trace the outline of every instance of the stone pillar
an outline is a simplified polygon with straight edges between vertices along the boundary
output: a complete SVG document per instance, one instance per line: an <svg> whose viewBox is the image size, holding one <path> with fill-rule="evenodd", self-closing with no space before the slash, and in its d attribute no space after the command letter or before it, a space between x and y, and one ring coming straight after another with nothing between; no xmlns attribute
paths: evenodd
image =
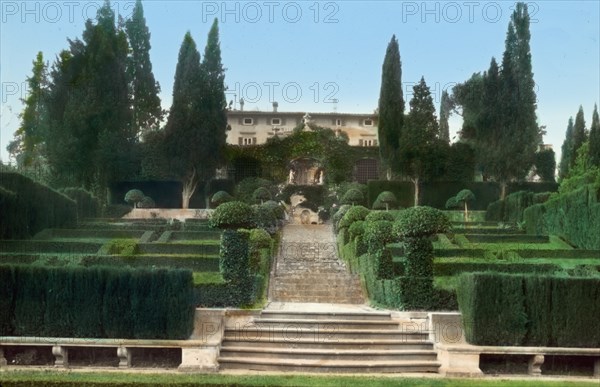
<svg viewBox="0 0 600 387"><path fill-rule="evenodd" d="M595 360L594 365L594 372L593 376L597 378L600 378L600 359L598 356Z"/></svg>
<svg viewBox="0 0 600 387"><path fill-rule="evenodd" d="M199 341L198 345L194 345L187 347L182 347L182 362L179 367L180 370L186 371L186 370L215 372L218 371L218 359L220 347L224 333L224 323L225 309L206 309L198 308L195 313L194 326L194 330L189 340Z"/></svg>
<svg viewBox="0 0 600 387"><path fill-rule="evenodd" d="M528 365L528 374L530 375L537 376L541 376L542 372L541 371L541 367L544 362L544 355L538 354L536 355L532 355L529 360Z"/></svg>
<svg viewBox="0 0 600 387"><path fill-rule="evenodd" d="M118 367L121 368L130 368L131 366L131 360L132 358L130 349L126 347L121 346L117 348L117 355L119 358L119 363Z"/></svg>
<svg viewBox="0 0 600 387"><path fill-rule="evenodd" d="M64 347L59 345L56 345L52 347L52 353L55 357L55 367L68 367L68 349Z"/></svg>

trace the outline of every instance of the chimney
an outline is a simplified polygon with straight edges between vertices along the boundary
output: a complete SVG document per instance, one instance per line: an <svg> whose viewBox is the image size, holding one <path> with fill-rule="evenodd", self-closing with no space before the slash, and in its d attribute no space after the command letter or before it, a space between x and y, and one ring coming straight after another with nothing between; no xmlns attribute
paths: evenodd
<svg viewBox="0 0 600 387"><path fill-rule="evenodd" d="M276 102L273 102L272 107L273 105L273 112L277 112L278 104L278 102L274 101Z"/></svg>
<svg viewBox="0 0 600 387"><path fill-rule="evenodd" d="M240 110L243 111L244 105L244 99L242 98L241 97L239 102L240 104Z"/></svg>

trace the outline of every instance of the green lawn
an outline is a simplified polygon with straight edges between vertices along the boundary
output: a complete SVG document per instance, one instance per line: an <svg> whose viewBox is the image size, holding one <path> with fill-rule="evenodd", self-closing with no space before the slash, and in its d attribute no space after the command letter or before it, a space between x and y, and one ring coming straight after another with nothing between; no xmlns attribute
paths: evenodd
<svg viewBox="0 0 600 387"><path fill-rule="evenodd" d="M41 386L74 386L78 387L108 385L115 386L119 385L138 386L149 385L153 386L164 385L192 386L213 385L275 386L313 386L318 387L325 386L386 386L408 386L454 387L505 386L509 387L528 386L556 387L561 386L586 386L597 385L597 380L578 381L574 382L558 381L545 381L539 378L532 378L528 380L468 379L457 379L441 378L436 376L424 378L410 378L375 374L367 376L301 375L229 375L207 374L153 373L128 373L116 372L94 373L83 372L29 371L17 371L6 373L0 373L0 383L3 387L36 385Z"/></svg>
<svg viewBox="0 0 600 387"><path fill-rule="evenodd" d="M213 283L214 284L223 283L225 282L220 272L193 272L193 279L194 285Z"/></svg>

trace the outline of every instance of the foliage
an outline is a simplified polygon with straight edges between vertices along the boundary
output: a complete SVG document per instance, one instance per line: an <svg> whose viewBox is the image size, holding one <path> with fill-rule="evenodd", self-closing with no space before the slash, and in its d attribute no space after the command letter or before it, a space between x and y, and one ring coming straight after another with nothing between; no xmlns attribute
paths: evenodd
<svg viewBox="0 0 600 387"><path fill-rule="evenodd" d="M215 193L214 193L211 199L211 204L216 207L217 207L222 204L228 202L233 201L234 199L228 192L224 191L219 191Z"/></svg>
<svg viewBox="0 0 600 387"><path fill-rule="evenodd" d="M338 229L350 227L354 222L364 220L367 215L371 212L366 207L360 206L353 206L348 209L339 222Z"/></svg>
<svg viewBox="0 0 600 387"><path fill-rule="evenodd" d="M273 207L263 205L253 205L254 215L254 222L257 228L263 229L272 235L276 232L278 219L276 211L273 210Z"/></svg>
<svg viewBox="0 0 600 387"><path fill-rule="evenodd" d="M252 291L249 291L252 287L253 278L250 271L249 240L249 233L227 229L222 234L220 253L220 271L223 278L228 284L229 290L233 298L242 304L248 303L252 297Z"/></svg>
<svg viewBox="0 0 600 387"><path fill-rule="evenodd" d="M352 206L350 205L342 205L333 213L332 220L334 227L337 231L339 223L346 213Z"/></svg>
<svg viewBox="0 0 600 387"><path fill-rule="evenodd" d="M575 158L576 154L573 150L573 138L574 124L573 119L571 116L569 119L564 141L561 148L561 158L559 166L559 181L563 179L568 176L572 161Z"/></svg>
<svg viewBox="0 0 600 387"><path fill-rule="evenodd" d="M536 174L540 177L542 181L547 182L555 182L555 173L556 167L555 154L553 149L545 149L537 152L535 158L535 168Z"/></svg>
<svg viewBox="0 0 600 387"><path fill-rule="evenodd" d="M252 196L255 201L259 202L264 203L264 201L271 200L272 196L268 189L267 189L263 187L259 187L253 192Z"/></svg>
<svg viewBox="0 0 600 387"><path fill-rule="evenodd" d="M443 90L441 98L440 108L439 127L439 139L445 143L450 143L449 125L448 121L452 111L453 106L453 102L449 95L447 90Z"/></svg>
<svg viewBox="0 0 600 387"><path fill-rule="evenodd" d="M465 334L468 342L477 345L498 345L578 347L597 347L600 343L600 334L590 322L600 311L600 278L575 278L552 276L513 275L492 273L468 273L461 276L458 289L458 300L465 327Z"/></svg>
<svg viewBox="0 0 600 387"><path fill-rule="evenodd" d="M586 127L583 110L582 106L580 106L575 118L575 121L573 129L571 155L578 155L580 147L587 141ZM572 157L571 159L570 168L571 169L575 166L576 162L576 158Z"/></svg>
<svg viewBox="0 0 600 387"><path fill-rule="evenodd" d="M251 206L245 203L237 201L230 201L222 204L213 211L209 222L210 226L214 228L228 229L249 228L253 228L255 221L255 211Z"/></svg>
<svg viewBox="0 0 600 387"><path fill-rule="evenodd" d="M400 143L404 121L404 112L405 106L401 79L402 73L399 48L397 38L393 35L387 47L382 69L382 76L378 109L378 132L380 156L382 163L388 171L388 181L391 176L391 168L394 162L395 155Z"/></svg>
<svg viewBox="0 0 600 387"><path fill-rule="evenodd" d="M503 200L497 201L490 204L486 213L486 220L511 223L516 223L524 221L524 213L527 208L535 204L539 204L545 202L550 197L549 193L538 194L528 191L518 191L509 195Z"/></svg>
<svg viewBox="0 0 600 387"><path fill-rule="evenodd" d="M456 199L456 196L452 196L446 201L445 208L450 209L454 208L458 208L460 205Z"/></svg>
<svg viewBox="0 0 600 387"><path fill-rule="evenodd" d="M378 221L382 220L389 221L391 222L395 220L394 216L390 213L386 211L372 211L366 216L365 221L370 222Z"/></svg>
<svg viewBox="0 0 600 387"><path fill-rule="evenodd" d="M50 268L35 266L1 265L0 276L11 289L10 293L0 290L3 294L2 301L13 306L4 310L9 320L0 320L0 336L84 337L91 338L149 339L187 339L193 329L194 309L192 302L192 275L190 271L161 269L157 270L113 268L84 268L72 267Z"/></svg>
<svg viewBox="0 0 600 387"><path fill-rule="evenodd" d="M319 185L315 186L305 185L287 185L283 190L277 198L291 205L291 196L296 194L304 196L306 200L300 205L305 208L309 208L314 211L318 211L318 208L324 204L324 197L325 191L323 186Z"/></svg>
<svg viewBox="0 0 600 387"><path fill-rule="evenodd" d="M140 190L136 189L132 189L126 193L124 200L126 202L134 205L134 208L136 208L138 203L145 197L144 193Z"/></svg>
<svg viewBox="0 0 600 387"><path fill-rule="evenodd" d="M114 239L116 240L111 240L108 244L107 250L108 254L119 255L127 257L131 257L139 253L139 247L137 241L133 239Z"/></svg>
<svg viewBox="0 0 600 387"><path fill-rule="evenodd" d="M377 202L382 203L385 207L386 211L387 211L391 208L396 208L398 202L395 195L392 192L388 191L383 191L377 196L376 201Z"/></svg>
<svg viewBox="0 0 600 387"><path fill-rule="evenodd" d="M277 219L282 220L286 219L285 218L285 210L283 206L276 202L272 200L268 200L262 204L262 206L271 210Z"/></svg>
<svg viewBox="0 0 600 387"><path fill-rule="evenodd" d="M253 194L256 190L260 188L264 188L268 190L272 188L272 182L268 180L260 178L251 177L244 179L237 184L235 193L235 197L239 200L250 204L254 202L253 198Z"/></svg>
<svg viewBox="0 0 600 387"><path fill-rule="evenodd" d="M362 192L357 189L349 189L344 195L341 200L342 205L343 204L349 204L353 205L358 204L362 204L364 197L362 193Z"/></svg>
<svg viewBox="0 0 600 387"><path fill-rule="evenodd" d="M590 164L589 151L589 142L582 144L577 152L574 166L570 168L569 173L561 182L559 188L559 193L562 195L572 192L588 184L592 184L600 187L600 167Z"/></svg>
<svg viewBox="0 0 600 387"><path fill-rule="evenodd" d="M127 70L129 77L131 94L133 123L132 124L136 133L140 134L144 134L148 131L158 129L160 123L162 119L163 113L159 97L160 87L154 76L152 69L149 52L151 48L150 41L150 33L146 24L143 7L141 0L136 0L131 18L125 22L125 27L130 47Z"/></svg>
<svg viewBox="0 0 600 387"><path fill-rule="evenodd" d="M59 190L62 193L76 202L77 208L78 219L99 217L100 213L100 203L97 197L94 196L89 192L82 188L70 187Z"/></svg>
<svg viewBox="0 0 600 387"><path fill-rule="evenodd" d="M450 227L450 223L447 217L442 211L430 207L422 206L417 207L412 207L402 211L399 215L394 225L394 232L403 238L426 237L439 233L445 233Z"/></svg>
<svg viewBox="0 0 600 387"><path fill-rule="evenodd" d="M561 236L572 244L583 249L600 249L600 240L597 232L600 228L600 178L596 185L587 185L573 191L558 195L543 204L534 205L526 209L523 216L526 229L529 233L541 233Z"/></svg>
<svg viewBox="0 0 600 387"><path fill-rule="evenodd" d="M0 182L3 189L0 193L0 207L7 210L2 212L2 220L0 224L0 239L24 239L32 236L46 228L55 228L73 226L77 220L77 210L76 203L64 195L59 193L20 174L12 172L0 172Z"/></svg>
<svg viewBox="0 0 600 387"><path fill-rule="evenodd" d="M592 117L592 123L590 128L589 139L589 152L590 164L596 167L600 168L600 117L599 117L597 105L594 105L594 109Z"/></svg>
<svg viewBox="0 0 600 387"><path fill-rule="evenodd" d="M151 197L147 196L144 196L140 202L138 204L139 208L155 208L156 206L155 202L154 201Z"/></svg>

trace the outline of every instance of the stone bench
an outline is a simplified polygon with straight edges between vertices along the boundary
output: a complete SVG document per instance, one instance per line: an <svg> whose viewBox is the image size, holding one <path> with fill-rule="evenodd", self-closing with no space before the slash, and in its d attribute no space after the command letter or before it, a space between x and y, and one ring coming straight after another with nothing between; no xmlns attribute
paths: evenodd
<svg viewBox="0 0 600 387"><path fill-rule="evenodd" d="M600 348L577 348L555 347L525 347L503 346L478 346L466 344L459 344L457 345L440 343L435 346L438 351L438 358L442 364L440 368L440 372L446 375L459 376L468 376L481 375L482 371L479 367L480 355L486 354L497 355L516 355L529 356L528 365L528 374L534 376L539 376L542 374L541 367L543 364L546 356L582 356L595 358L593 375L596 379L600 377Z"/></svg>
<svg viewBox="0 0 600 387"><path fill-rule="evenodd" d="M90 348L116 348L116 354L119 359L119 368L130 368L132 363L131 348L180 348L182 352L182 361L179 368L183 370L194 369L208 371L216 371L215 365L218 354L218 347L203 340L148 340L126 339L99 339L77 338L31 337L6 337L0 337L0 367L7 366L7 361L4 355L4 348L19 346L45 346L52 347L52 354L55 359L54 366L69 368L69 348L73 347Z"/></svg>

